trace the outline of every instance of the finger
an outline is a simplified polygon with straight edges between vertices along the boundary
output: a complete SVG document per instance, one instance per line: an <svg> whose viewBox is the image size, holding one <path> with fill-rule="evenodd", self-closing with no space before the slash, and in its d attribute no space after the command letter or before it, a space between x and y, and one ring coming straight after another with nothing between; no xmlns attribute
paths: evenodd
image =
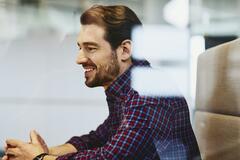
<svg viewBox="0 0 240 160"><path fill-rule="evenodd" d="M19 157L17 157L13 155L6 155L2 158L5 158L1 160L19 160Z"/></svg>
<svg viewBox="0 0 240 160"><path fill-rule="evenodd" d="M20 147L25 143L19 140L13 139L9 139L7 140L6 141L6 142L9 148L10 147Z"/></svg>
<svg viewBox="0 0 240 160"><path fill-rule="evenodd" d="M34 130L31 132L33 132L31 137L35 139L34 141L35 141L39 144L43 146L47 146L45 142L41 136Z"/></svg>
<svg viewBox="0 0 240 160"><path fill-rule="evenodd" d="M32 130L30 133L30 139L32 144L41 144L40 139L39 141L39 136L35 130Z"/></svg>
<svg viewBox="0 0 240 160"><path fill-rule="evenodd" d="M35 134L37 135L37 139L39 143L47 154L49 151L48 147L43 138L34 130Z"/></svg>
<svg viewBox="0 0 240 160"><path fill-rule="evenodd" d="M19 157L13 156L8 156L8 159L6 160L20 160Z"/></svg>
<svg viewBox="0 0 240 160"><path fill-rule="evenodd" d="M8 160L8 156L6 155L5 154L2 158L2 160Z"/></svg>
<svg viewBox="0 0 240 160"><path fill-rule="evenodd" d="M37 137L39 142L42 146L47 146L43 138L38 134L37 133Z"/></svg>
<svg viewBox="0 0 240 160"><path fill-rule="evenodd" d="M15 158L15 156L10 156L4 155L1 160L14 160Z"/></svg>
<svg viewBox="0 0 240 160"><path fill-rule="evenodd" d="M6 152L6 155L9 156L16 156L20 155L21 152L19 148L8 148Z"/></svg>

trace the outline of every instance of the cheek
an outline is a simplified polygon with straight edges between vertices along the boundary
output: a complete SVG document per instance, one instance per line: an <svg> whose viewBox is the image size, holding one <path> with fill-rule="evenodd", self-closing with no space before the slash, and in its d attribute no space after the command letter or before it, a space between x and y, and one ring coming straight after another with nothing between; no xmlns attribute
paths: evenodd
<svg viewBox="0 0 240 160"><path fill-rule="evenodd" d="M95 57L94 59L93 57L93 62L97 67L97 69L103 69L107 67L108 67L111 62L111 61L110 57Z"/></svg>
<svg viewBox="0 0 240 160"><path fill-rule="evenodd" d="M115 65L119 64L119 59L116 57L119 57L115 54L118 54L110 50L106 50L108 51L102 51L97 53L93 55L91 56L93 57L89 57L92 61L97 67L97 70L100 70L106 72L104 71L108 71L112 69L112 67L115 67Z"/></svg>
<svg viewBox="0 0 240 160"><path fill-rule="evenodd" d="M97 65L97 73L101 74L100 75L104 74L108 71L108 67L109 68L107 64L101 64Z"/></svg>

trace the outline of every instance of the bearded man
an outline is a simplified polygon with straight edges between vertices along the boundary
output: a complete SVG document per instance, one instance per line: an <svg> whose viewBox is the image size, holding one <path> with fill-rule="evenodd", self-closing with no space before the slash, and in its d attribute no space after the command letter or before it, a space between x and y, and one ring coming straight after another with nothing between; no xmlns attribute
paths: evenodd
<svg viewBox="0 0 240 160"><path fill-rule="evenodd" d="M27 143L13 139L8 139L4 160L84 160L104 160L118 159L127 160L134 159L138 160L181 159L201 159L200 155L198 145L190 123L189 112L187 104L183 97L161 97L143 96L131 87L131 70L136 67L150 67L150 64L144 60L137 60L132 57L132 47L131 32L134 26L143 25L134 12L126 6L106 6L96 5L85 11L81 16L81 27L77 42L79 51L76 62L84 68L85 72L85 84L89 87L95 87L100 86L104 87L109 110L109 115L105 121L95 130L86 135L72 137L69 141L62 145L50 148L48 148L42 138L34 131L31 132L31 142Z"/></svg>

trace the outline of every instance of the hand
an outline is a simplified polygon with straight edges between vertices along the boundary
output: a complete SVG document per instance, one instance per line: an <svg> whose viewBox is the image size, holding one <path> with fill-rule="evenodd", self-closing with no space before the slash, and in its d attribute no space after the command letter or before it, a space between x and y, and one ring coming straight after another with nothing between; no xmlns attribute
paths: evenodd
<svg viewBox="0 0 240 160"><path fill-rule="evenodd" d="M7 145L5 153L6 154L3 158L3 160L31 160L38 155L42 153L48 153L48 149L44 141L36 132L37 131L31 131L30 135L31 143L26 143L19 140L10 139L6 141Z"/></svg>

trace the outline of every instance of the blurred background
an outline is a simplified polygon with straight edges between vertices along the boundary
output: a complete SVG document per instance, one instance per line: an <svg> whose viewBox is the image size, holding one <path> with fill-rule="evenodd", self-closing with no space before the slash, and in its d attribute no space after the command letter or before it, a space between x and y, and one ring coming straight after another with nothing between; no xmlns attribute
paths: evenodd
<svg viewBox="0 0 240 160"><path fill-rule="evenodd" d="M141 35L138 30L133 37L140 35L140 39L148 36L149 43L145 46L159 46L152 50L144 49L150 53L147 57L154 67L163 69L175 79L178 87L187 100L192 118L194 109L196 78L196 64L198 55L208 48L237 38L240 34L240 0L0 0L0 127L0 149L3 149L5 138L16 138L29 141L28 135L31 129L36 129L46 140L49 146L61 144L74 135L80 135L96 128L109 115L103 88L90 89L85 87L82 67L75 64L77 52L76 38L80 27L79 18L82 12L94 4L104 4L108 5L121 4L126 5L135 11L146 27L146 35ZM142 47L140 41L136 48Z"/></svg>

